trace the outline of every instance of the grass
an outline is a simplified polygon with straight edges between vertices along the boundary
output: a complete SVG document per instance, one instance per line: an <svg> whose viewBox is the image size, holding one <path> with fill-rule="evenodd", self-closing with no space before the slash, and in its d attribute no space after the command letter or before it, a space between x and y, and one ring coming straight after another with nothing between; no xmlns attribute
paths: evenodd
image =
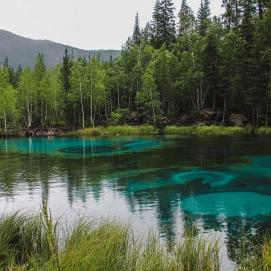
<svg viewBox="0 0 271 271"><path fill-rule="evenodd" d="M22 265L22 266L35 260L44 261L48 260L50 256L50 252L48 242L46 241L46 237L41 221L38 217L29 217L16 213L8 216L2 216L0 219L0 270L7 270L8 266Z"/></svg>
<svg viewBox="0 0 271 271"><path fill-rule="evenodd" d="M242 260L239 266L238 271L270 271L271 269L271 238L269 237L265 237L263 244L254 247L254 250L251 255Z"/></svg>
<svg viewBox="0 0 271 271"><path fill-rule="evenodd" d="M216 126L212 125L214 126L166 126L163 131L164 134L171 135L245 135L252 134L254 133L254 129L249 127L245 128L241 127L234 127Z"/></svg>
<svg viewBox="0 0 271 271"><path fill-rule="evenodd" d="M0 217L0 270L7 271L222 271L220 264L220 250L217 240L207 240L200 236L193 226L185 229L184 234L180 241L171 246L170 250L161 243L158 236L151 234L146 241L138 240L127 226L111 221L93 222L82 220L67 231L53 221L46 204L42 208L41 216L26 216L18 213ZM263 244L255 246L255 250L239 261L236 271L271 271L271 238L265 238ZM59 232L66 232L60 240Z"/></svg>
<svg viewBox="0 0 271 271"><path fill-rule="evenodd" d="M60 243L59 232L63 230L53 222L46 205L43 206L41 216L29 217L22 215L18 213L0 218L0 270L15 271L93 271L192 271L219 271L220 264L219 255L219 250L217 242L212 243L198 236L194 236L187 231L184 236L181 242L172 247L170 251L160 243L159 238L154 235L150 235L149 239L145 241L137 239L128 227L115 222L110 222L106 221L99 223L92 223L88 221L82 221L71 228Z"/></svg>
<svg viewBox="0 0 271 271"><path fill-rule="evenodd" d="M148 125L144 125L136 126L125 125L121 126L111 126L103 127L89 128L81 129L71 133L71 135L80 136L91 136L114 135L149 135L158 133L158 128L157 130L154 126Z"/></svg>
<svg viewBox="0 0 271 271"><path fill-rule="evenodd" d="M238 127L212 126L167 126L161 131L153 126L149 125L133 126L125 125L123 126L111 126L103 127L89 128L81 129L69 134L76 136L102 136L106 135L110 136L117 135L149 135L161 133L167 135L244 135L255 134L264 135L271 134L271 128L261 128L257 129L250 127L242 128L244 127Z"/></svg>
<svg viewBox="0 0 271 271"><path fill-rule="evenodd" d="M271 135L271 128L269 127L261 127L256 130L256 134L261 135Z"/></svg>

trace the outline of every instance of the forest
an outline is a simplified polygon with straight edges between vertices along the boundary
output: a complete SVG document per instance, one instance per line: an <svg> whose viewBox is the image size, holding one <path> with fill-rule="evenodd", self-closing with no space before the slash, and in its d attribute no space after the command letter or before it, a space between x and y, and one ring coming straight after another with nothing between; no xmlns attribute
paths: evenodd
<svg viewBox="0 0 271 271"><path fill-rule="evenodd" d="M241 114L252 127L269 126L271 122L271 2L267 0L223 0L223 15L211 17L210 0L203 0L196 15L185 0L180 3L180 7L174 7L172 0L156 0L151 21L144 26L140 26L140 15L136 14L133 32L122 47L121 56L103 62L99 56L75 59L67 49L63 53L63 62L52 68L47 68L44 63L45 56L41 53L37 55L34 68L24 67L9 67L8 55L0 69L0 128L5 133L14 128L27 129L33 127L63 126L68 127L92 127L96 125L119 124L125 123L136 124L146 123L155 125L170 124L188 125L202 122L203 112L213 112L215 117L212 121L217 124L228 126L231 114ZM178 9L178 15L176 18L174 9Z"/></svg>

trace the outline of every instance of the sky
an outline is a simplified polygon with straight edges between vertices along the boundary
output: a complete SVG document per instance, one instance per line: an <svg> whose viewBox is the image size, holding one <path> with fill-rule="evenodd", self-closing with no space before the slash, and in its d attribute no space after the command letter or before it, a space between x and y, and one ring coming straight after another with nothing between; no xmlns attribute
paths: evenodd
<svg viewBox="0 0 271 271"><path fill-rule="evenodd" d="M147 22L151 20L152 12L155 0L0 0L1 11L0 20L0 29L7 30L19 35L35 39L45 39L88 50L93 49L120 49L122 45L132 33L133 29L135 15L138 10L142 28ZM222 0L211 0L212 15L218 15L222 12L221 5ZM187 0L187 3L192 7L195 12L199 9L200 0ZM180 8L181 4L181 0L173 0L176 8L176 13Z"/></svg>

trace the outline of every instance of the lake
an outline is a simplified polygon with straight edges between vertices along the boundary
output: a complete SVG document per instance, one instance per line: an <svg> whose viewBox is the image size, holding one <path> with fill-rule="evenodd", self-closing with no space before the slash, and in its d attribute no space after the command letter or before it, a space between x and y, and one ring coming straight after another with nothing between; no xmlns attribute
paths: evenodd
<svg viewBox="0 0 271 271"><path fill-rule="evenodd" d="M7 213L17 210L33 213L39 212L42 198L47 198L54 217L64 219L69 223L81 217L100 218L113 218L130 224L137 234L146 234L151 229L156 230L166 244L171 244L176 238L180 239L185 225L194 223L202 234L218 238L221 242L224 270L232 270L235 258L242 241L240 237L246 234L247 238L266 233L271 227L271 138L266 137L206 136L158 136L154 137L121 137L92 139L67 137L51 138L23 138L0 140L0 213Z"/></svg>

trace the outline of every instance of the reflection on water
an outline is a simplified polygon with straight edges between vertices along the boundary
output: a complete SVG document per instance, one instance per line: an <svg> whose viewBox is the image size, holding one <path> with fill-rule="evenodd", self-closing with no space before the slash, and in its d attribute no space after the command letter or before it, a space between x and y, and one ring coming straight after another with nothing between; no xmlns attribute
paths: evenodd
<svg viewBox="0 0 271 271"><path fill-rule="evenodd" d="M146 233L151 228L158 229L162 238L169 243L181 235L185 224L195 222L201 231L207 234L215 234L227 242L227 251L228 259L235 260L241 237L244 233L254 235L264 233L271 228L271 139L263 137L147 137L138 138L126 137L101 139L57 138L25 138L4 140L0 140L0 212L22 209L34 212L39 210L42 196L47 197L54 214L72 220L79 215L86 215L92 217L114 217L131 224L138 233ZM224 264L230 271L229 262L224 255Z"/></svg>

